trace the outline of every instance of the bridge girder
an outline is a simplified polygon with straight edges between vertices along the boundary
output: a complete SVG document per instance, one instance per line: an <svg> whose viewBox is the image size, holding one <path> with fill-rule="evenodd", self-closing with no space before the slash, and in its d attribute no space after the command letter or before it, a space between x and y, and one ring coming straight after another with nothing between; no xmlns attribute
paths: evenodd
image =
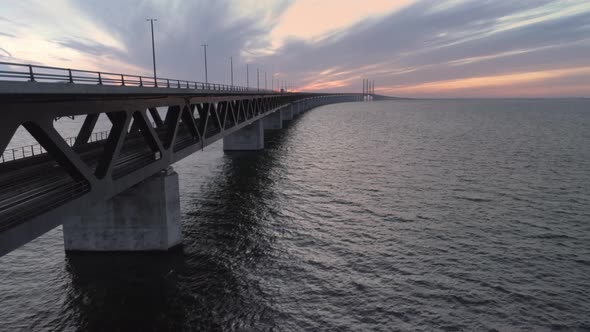
<svg viewBox="0 0 590 332"><path fill-rule="evenodd" d="M9 162L0 163L0 206L0 256L53 228L61 223L59 216L64 211L88 208L92 203L106 200L120 193L193 153L269 114L298 103L314 106L327 103L361 100L358 94L334 94L322 95L314 94L220 95L117 95L0 95L0 151L4 151L21 124L39 143L47 153ZM55 117L86 115L86 117L71 147L53 126ZM105 139L89 142L101 114L106 115L113 126ZM46 187L44 191L21 190L17 187L37 188L41 183ZM166 116L162 119L157 108L165 108ZM15 197L11 197L10 192L19 192ZM51 176L55 178L53 183L47 179Z"/></svg>

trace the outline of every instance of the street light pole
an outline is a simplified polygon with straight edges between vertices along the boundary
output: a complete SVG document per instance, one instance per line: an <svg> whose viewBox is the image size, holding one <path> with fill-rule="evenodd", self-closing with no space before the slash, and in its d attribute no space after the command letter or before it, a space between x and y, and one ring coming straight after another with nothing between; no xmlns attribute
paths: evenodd
<svg viewBox="0 0 590 332"><path fill-rule="evenodd" d="M265 90L267 90L267 75L266 71L264 72L265 76L264 74L265 80Z"/></svg>
<svg viewBox="0 0 590 332"><path fill-rule="evenodd" d="M207 44L202 44L200 45L204 47L204 54L205 72L205 83L208 83L207 63Z"/></svg>
<svg viewBox="0 0 590 332"><path fill-rule="evenodd" d="M157 86L157 81L156 68L155 49L154 35L153 22L156 21L157 21L157 19L151 18L147 19L146 20L146 21L150 21L151 28L152 48L153 62L153 66L154 84L156 88Z"/></svg>
<svg viewBox="0 0 590 332"><path fill-rule="evenodd" d="M257 68L257 88L258 92L260 90L260 86L259 73L259 68Z"/></svg>
<svg viewBox="0 0 590 332"><path fill-rule="evenodd" d="M247 78L246 76L247 85L248 90L249 88L249 64L246 64Z"/></svg>
<svg viewBox="0 0 590 332"><path fill-rule="evenodd" d="M233 82L233 57L230 57L230 64L231 80L231 85L233 88L234 83Z"/></svg>

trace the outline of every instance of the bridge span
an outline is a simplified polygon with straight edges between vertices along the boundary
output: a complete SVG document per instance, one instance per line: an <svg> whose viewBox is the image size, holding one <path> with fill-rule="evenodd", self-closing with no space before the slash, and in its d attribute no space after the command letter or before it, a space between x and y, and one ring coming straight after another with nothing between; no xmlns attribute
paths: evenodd
<svg viewBox="0 0 590 332"><path fill-rule="evenodd" d="M103 251L167 250L181 243L178 176L169 166L222 138L224 150L259 150L264 148L264 131L282 129L285 122L310 109L324 104L367 100L374 96L363 94L289 93L232 86L118 74L25 65L0 63L5 66L0 72L0 152L0 257L63 223L65 250ZM83 122L76 136L68 141L54 128L55 120L64 117L84 117ZM16 156L13 149L7 149L17 130L21 126L39 143L39 147L18 148ZM95 131L100 115L106 116L112 128L99 136Z"/></svg>

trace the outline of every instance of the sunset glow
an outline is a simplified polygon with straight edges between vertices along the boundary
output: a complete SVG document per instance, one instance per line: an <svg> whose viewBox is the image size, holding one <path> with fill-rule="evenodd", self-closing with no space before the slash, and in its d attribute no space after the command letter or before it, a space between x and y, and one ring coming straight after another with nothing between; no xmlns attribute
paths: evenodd
<svg viewBox="0 0 590 332"><path fill-rule="evenodd" d="M575 97L589 96L590 75L587 56L590 52L590 3L582 0L516 3L508 2L392 0L307 0L221 1L211 2L176 0L164 3L154 0L135 2L108 0L97 2L70 0L43 1L39 0L22 0L3 4L0 16L0 61L37 64L148 75L152 72L150 36L146 17L158 17L155 27L156 50L159 76L200 81L204 80L202 43L209 43L209 81L229 83L229 56L234 58L235 84L246 85L246 62L250 67L250 85L256 84L256 70L299 90L356 92L361 90L363 77L375 81L376 91L386 94L416 97L558 96Z"/></svg>

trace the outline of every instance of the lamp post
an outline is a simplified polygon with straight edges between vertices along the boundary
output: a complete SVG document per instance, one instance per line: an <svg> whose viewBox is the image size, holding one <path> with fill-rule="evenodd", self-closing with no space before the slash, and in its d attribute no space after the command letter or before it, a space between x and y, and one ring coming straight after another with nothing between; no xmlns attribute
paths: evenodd
<svg viewBox="0 0 590 332"><path fill-rule="evenodd" d="M246 64L246 73L247 71L246 79L247 87L249 90L249 64Z"/></svg>
<svg viewBox="0 0 590 332"><path fill-rule="evenodd" d="M231 81L231 85L233 88L234 83L233 82L233 57L230 57L230 65Z"/></svg>
<svg viewBox="0 0 590 332"><path fill-rule="evenodd" d="M208 84L208 80L207 65L207 44L201 44L201 45L204 49L204 55L205 73L205 83Z"/></svg>
<svg viewBox="0 0 590 332"><path fill-rule="evenodd" d="M145 20L148 21L150 21L151 28L152 48L153 62L153 66L154 84L156 88L157 86L157 82L156 67L155 50L154 33L153 22L158 20L153 18L149 18Z"/></svg>
<svg viewBox="0 0 590 332"><path fill-rule="evenodd" d="M260 84L259 73L259 68L257 68L257 89L259 92L260 88Z"/></svg>

